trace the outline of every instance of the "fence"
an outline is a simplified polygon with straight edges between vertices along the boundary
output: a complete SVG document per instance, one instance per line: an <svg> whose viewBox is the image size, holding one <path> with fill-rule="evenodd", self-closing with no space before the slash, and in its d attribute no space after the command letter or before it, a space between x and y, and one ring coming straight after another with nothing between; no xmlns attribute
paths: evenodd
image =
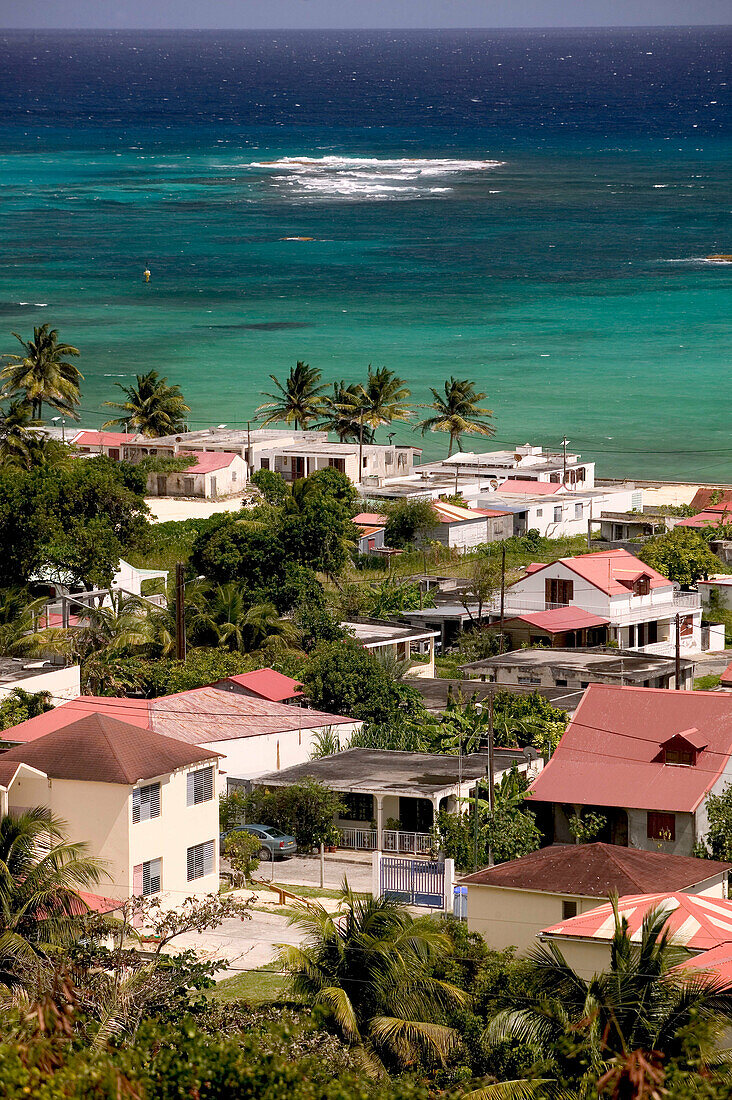
<svg viewBox="0 0 732 1100"><path fill-rule="evenodd" d="M429 833L407 832L399 830L382 830L382 849L387 852L417 855L429 855L434 847L434 839ZM340 831L340 847L353 850L374 851L378 848L378 831L374 829L353 827L341 827Z"/></svg>
<svg viewBox="0 0 732 1100"><path fill-rule="evenodd" d="M452 913L454 897L454 860L437 861L382 854L375 850L372 859L372 891L375 897L386 896L398 899L405 904L442 910Z"/></svg>

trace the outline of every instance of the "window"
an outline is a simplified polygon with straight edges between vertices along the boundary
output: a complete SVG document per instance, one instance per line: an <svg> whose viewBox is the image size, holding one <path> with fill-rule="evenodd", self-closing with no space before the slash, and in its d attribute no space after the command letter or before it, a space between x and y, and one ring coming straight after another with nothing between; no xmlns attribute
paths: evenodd
<svg viewBox="0 0 732 1100"><path fill-rule="evenodd" d="M519 675L517 678L519 684L540 684L541 682L540 678L528 675Z"/></svg>
<svg viewBox="0 0 732 1100"><path fill-rule="evenodd" d="M675 841L675 815L671 813L648 812L647 817L647 839L673 841Z"/></svg>
<svg viewBox="0 0 732 1100"><path fill-rule="evenodd" d="M135 866L133 870L133 893L137 896L141 895L147 896L161 892L161 858L156 858Z"/></svg>
<svg viewBox="0 0 732 1100"><path fill-rule="evenodd" d="M357 821L366 821L370 822L374 816L373 796L366 794L358 794L348 793L343 796L343 800L345 804L345 811L341 815L342 819Z"/></svg>
<svg viewBox="0 0 732 1100"><path fill-rule="evenodd" d="M648 577L641 577L633 583L633 594L639 596L647 595L650 591L650 582Z"/></svg>
<svg viewBox="0 0 732 1100"><path fill-rule="evenodd" d="M236 471L232 471L231 478L233 484L237 481L237 475Z"/></svg>
<svg viewBox="0 0 732 1100"><path fill-rule="evenodd" d="M696 762L696 754L694 750L666 749L664 763L669 764L688 766L693 766Z"/></svg>
<svg viewBox="0 0 732 1100"><path fill-rule="evenodd" d="M368 461L367 457L363 457L362 460L362 466L365 470L366 467L367 469Z"/></svg>
<svg viewBox="0 0 732 1100"><path fill-rule="evenodd" d="M555 682L556 686L566 687L568 684L568 680L566 679L556 679Z"/></svg>
<svg viewBox="0 0 732 1100"><path fill-rule="evenodd" d="M342 473L346 473L345 466L345 459L341 458L330 458L328 463L330 467L335 469Z"/></svg>
<svg viewBox="0 0 732 1100"><path fill-rule="evenodd" d="M260 468L264 470L270 470L270 458L262 458L261 461Z"/></svg>
<svg viewBox="0 0 732 1100"><path fill-rule="evenodd" d="M565 606L569 604L573 597L573 581L569 580L553 579L547 579L545 582L545 597L547 603Z"/></svg>
<svg viewBox="0 0 732 1100"><path fill-rule="evenodd" d="M189 773L187 777L187 805L193 805L213 799L213 776L214 768L211 766L206 768Z"/></svg>
<svg viewBox="0 0 732 1100"><path fill-rule="evenodd" d="M158 782L142 787L133 788L132 816L133 824L161 816L161 786Z"/></svg>
<svg viewBox="0 0 732 1100"><path fill-rule="evenodd" d="M389 465L393 464L394 459L393 452L390 451L385 453L385 464Z"/></svg>
<svg viewBox="0 0 732 1100"><path fill-rule="evenodd" d="M536 511L536 517L542 517L543 515L543 509L541 508L537 508Z"/></svg>
<svg viewBox="0 0 732 1100"><path fill-rule="evenodd" d="M577 901L571 901L563 900L562 905L562 919L565 920L571 919L577 915Z"/></svg>
<svg viewBox="0 0 732 1100"><path fill-rule="evenodd" d="M187 878L189 882L212 874L214 869L214 851L215 847L214 840L210 840L201 844L188 848L187 853Z"/></svg>
<svg viewBox="0 0 732 1100"><path fill-rule="evenodd" d="M554 506L554 523L562 521L562 506Z"/></svg>
<svg viewBox="0 0 732 1100"><path fill-rule="evenodd" d="M580 502L579 504L575 504L575 519L581 519L583 515L583 506Z"/></svg>

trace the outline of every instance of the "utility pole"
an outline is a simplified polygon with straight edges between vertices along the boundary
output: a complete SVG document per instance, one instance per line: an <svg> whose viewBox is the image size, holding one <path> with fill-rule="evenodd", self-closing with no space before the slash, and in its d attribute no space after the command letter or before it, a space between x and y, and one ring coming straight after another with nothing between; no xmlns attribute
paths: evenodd
<svg viewBox="0 0 732 1100"><path fill-rule="evenodd" d="M501 579L500 602L500 625L499 648L499 653L502 654L504 649L504 637L503 633L504 625L505 595L505 569L506 553L505 542L502 542L501 551Z"/></svg>
<svg viewBox="0 0 732 1100"><path fill-rule="evenodd" d="M175 575L176 581L176 656L178 660L185 662L186 656L185 611L184 605L185 595L185 564L178 562L176 566Z"/></svg>
<svg viewBox="0 0 732 1100"><path fill-rule="evenodd" d="M250 426L250 421L247 421L247 480L249 480L251 476L252 468L251 443Z"/></svg>
<svg viewBox="0 0 732 1100"><path fill-rule="evenodd" d="M675 686L676 690L680 690L681 686L680 682L681 678L681 659L680 652L681 648L680 637L680 615L678 612L675 617Z"/></svg>
<svg viewBox="0 0 732 1100"><path fill-rule="evenodd" d="M567 458L567 454L566 450L567 446L570 441L565 436L562 441L563 451L563 474L562 485L566 489Z"/></svg>
<svg viewBox="0 0 732 1100"><path fill-rule="evenodd" d="M491 693L489 705L489 725L488 748L489 762L488 766L489 794L489 812L492 818L495 808L494 767L494 698L493 693ZM488 853L488 862L489 866L493 866L493 855L492 846L489 846ZM477 804L476 806L476 817L477 815Z"/></svg>

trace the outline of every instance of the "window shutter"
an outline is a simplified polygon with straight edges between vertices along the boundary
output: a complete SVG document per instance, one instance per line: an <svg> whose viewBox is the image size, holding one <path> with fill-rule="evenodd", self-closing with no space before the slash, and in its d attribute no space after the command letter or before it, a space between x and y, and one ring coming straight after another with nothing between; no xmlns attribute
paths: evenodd
<svg viewBox="0 0 732 1100"><path fill-rule="evenodd" d="M187 805L193 805L195 801L195 771L187 774Z"/></svg>
<svg viewBox="0 0 732 1100"><path fill-rule="evenodd" d="M210 801L213 797L213 777L214 771L213 766L187 774L187 804L190 806L206 801Z"/></svg>
<svg viewBox="0 0 732 1100"><path fill-rule="evenodd" d="M187 878L189 882L196 877L195 872L195 846L187 849Z"/></svg>
<svg viewBox="0 0 732 1100"><path fill-rule="evenodd" d="M156 817L160 816L161 810L161 789L160 784L155 784L149 788L150 792L150 817Z"/></svg>
<svg viewBox="0 0 732 1100"><path fill-rule="evenodd" d="M140 819L140 788L133 788L132 813L132 819L133 823L139 823Z"/></svg>
<svg viewBox="0 0 732 1100"><path fill-rule="evenodd" d="M143 891L143 864L133 866L133 895L141 895Z"/></svg>
<svg viewBox="0 0 732 1100"><path fill-rule="evenodd" d="M187 877L190 881L213 874L214 868L215 842L211 840L187 849Z"/></svg>

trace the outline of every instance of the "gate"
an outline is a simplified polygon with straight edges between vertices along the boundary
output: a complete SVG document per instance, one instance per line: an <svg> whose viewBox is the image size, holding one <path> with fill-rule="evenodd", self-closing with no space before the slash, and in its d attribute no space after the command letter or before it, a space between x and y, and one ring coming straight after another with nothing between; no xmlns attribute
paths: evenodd
<svg viewBox="0 0 732 1100"><path fill-rule="evenodd" d="M444 902L445 867L444 863L404 858L382 856L380 868L380 886L381 894L394 898L407 904L435 908L443 908Z"/></svg>

